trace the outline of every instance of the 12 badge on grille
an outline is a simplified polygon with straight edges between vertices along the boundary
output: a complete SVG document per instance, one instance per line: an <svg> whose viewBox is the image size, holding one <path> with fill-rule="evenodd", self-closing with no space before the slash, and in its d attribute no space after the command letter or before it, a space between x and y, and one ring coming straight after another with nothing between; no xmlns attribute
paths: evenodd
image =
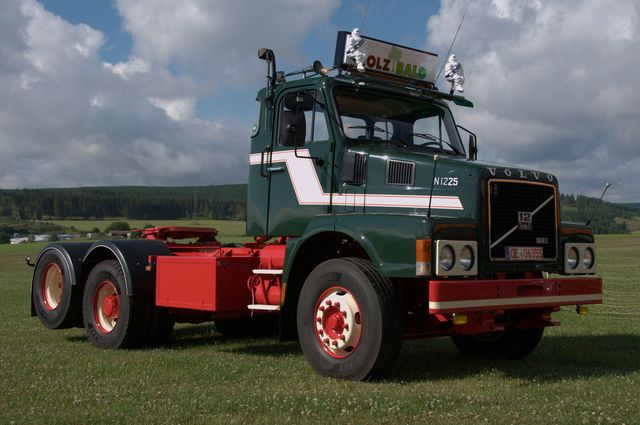
<svg viewBox="0 0 640 425"><path fill-rule="evenodd" d="M529 212L518 211L518 230L522 230L531 231L532 229L532 223L533 213Z"/></svg>

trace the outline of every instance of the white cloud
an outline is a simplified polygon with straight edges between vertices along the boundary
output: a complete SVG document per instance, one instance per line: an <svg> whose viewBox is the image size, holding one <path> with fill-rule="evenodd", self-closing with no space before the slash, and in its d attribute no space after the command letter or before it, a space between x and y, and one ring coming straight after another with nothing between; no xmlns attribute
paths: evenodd
<svg viewBox="0 0 640 425"><path fill-rule="evenodd" d="M116 64L107 63L103 63L104 66L115 74L121 77L126 80L130 80L134 76L138 74L144 74L150 72L150 65L142 59L135 57L131 57L128 61L124 62L119 62Z"/></svg>
<svg viewBox="0 0 640 425"><path fill-rule="evenodd" d="M226 117L201 118L197 116L196 105L199 98L213 95L218 76L258 88L263 84L264 67L257 61L256 50L263 42L270 47L282 47L283 57L295 56L308 31L328 17L337 2L280 1L268 7L259 2L159 1L120 2L118 6L135 45L128 60L113 64L103 62L98 55L108 39L103 33L83 24L74 25L47 11L36 0L8 0L0 10L0 188L102 185L171 185L235 183L245 181L248 174L249 124ZM246 109L253 110L253 98L248 97Z"/></svg>
<svg viewBox="0 0 640 425"><path fill-rule="evenodd" d="M264 1L242 0L185 0L177 2L173 0L140 0L136 1L118 0L117 5L124 21L125 28L133 35L135 55L151 62L165 65L176 65L182 69L214 82L238 86L263 78L264 70L257 61L257 49L263 47L269 47L277 53L279 60L292 61L297 64L302 63L301 45L309 32L327 21L339 4L340 0L282 0Z"/></svg>
<svg viewBox="0 0 640 425"><path fill-rule="evenodd" d="M130 32L134 47L128 60L113 64L105 63L98 56L108 37L85 24L74 25L44 10L35 0L6 0L0 10L0 188L124 184L218 184L247 180L248 125L224 117L198 118L195 104L204 97L215 95L217 86L258 88L264 81L264 66L255 58L258 47L269 47L277 51L279 68L306 63L301 45L310 32L322 29L338 6L340 1L295 0L251 1L162 0L116 1L125 29ZM470 7L454 50L464 64L467 78L466 95L476 103L475 110L456 109L458 121L479 133L481 158L511 162L557 173L563 191L598 195L603 181L612 180L611 200L640 201L640 145L636 140L640 130L640 111L635 104L640 90L634 71L640 67L640 8L634 0L606 1L443 0L440 13L427 21L427 49L445 54L466 4ZM253 110L252 98L246 98L247 110Z"/></svg>
<svg viewBox="0 0 640 425"><path fill-rule="evenodd" d="M465 8L469 7L461 32L453 50L464 65L466 78L465 93L477 106L472 110L457 109L458 121L478 130L481 159L506 161L553 172L559 177L562 191L598 195L606 179L615 183L607 196L612 200L637 202L640 198L640 187L633 182L640 180L640 145L636 140L640 130L640 111L635 104L640 92L640 85L632 72L640 67L640 4L631 0L611 2L599 0L544 1L468 0L444 0L438 15L432 16L427 23L427 48L442 53L446 52Z"/></svg>
<svg viewBox="0 0 640 425"><path fill-rule="evenodd" d="M197 99L191 98L162 99L151 97L147 99L155 106L161 109L166 113L168 117L175 121L181 121L190 120L194 118L196 114L195 108L196 100Z"/></svg>

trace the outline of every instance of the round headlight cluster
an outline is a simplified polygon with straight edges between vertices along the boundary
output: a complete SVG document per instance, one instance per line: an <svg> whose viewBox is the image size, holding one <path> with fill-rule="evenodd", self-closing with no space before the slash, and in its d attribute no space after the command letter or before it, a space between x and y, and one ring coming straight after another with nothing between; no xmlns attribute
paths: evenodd
<svg viewBox="0 0 640 425"><path fill-rule="evenodd" d="M568 266L572 269L574 269L577 267L578 263L579 256L578 251L575 247L573 247L568 250L567 255L567 262Z"/></svg>
<svg viewBox="0 0 640 425"><path fill-rule="evenodd" d="M438 252L437 256L439 275L469 275L475 272L476 266L476 248L473 242L459 241L438 241Z"/></svg>
<svg viewBox="0 0 640 425"><path fill-rule="evenodd" d="M439 259L441 268L446 271L450 271L452 269L455 262L455 256L453 248L449 245L446 245L441 249Z"/></svg>
<svg viewBox="0 0 640 425"><path fill-rule="evenodd" d="M470 270L473 266L475 261L473 249L469 245L465 245L460 252L460 266L466 271Z"/></svg>
<svg viewBox="0 0 640 425"><path fill-rule="evenodd" d="M586 269L590 269L593 266L594 262L594 254L592 249L590 248L586 248L583 255L582 261L583 265Z"/></svg>
<svg viewBox="0 0 640 425"><path fill-rule="evenodd" d="M595 245L592 243L570 243L565 246L565 252L564 269L566 273L575 274L586 274L595 273L596 265Z"/></svg>

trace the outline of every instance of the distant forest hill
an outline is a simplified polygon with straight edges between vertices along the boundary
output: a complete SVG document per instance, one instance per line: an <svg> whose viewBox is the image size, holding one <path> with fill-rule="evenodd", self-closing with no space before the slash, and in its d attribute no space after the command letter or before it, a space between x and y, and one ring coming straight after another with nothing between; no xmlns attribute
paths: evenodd
<svg viewBox="0 0 640 425"><path fill-rule="evenodd" d="M123 217L134 219L179 219L191 217L228 220L245 220L247 184L235 185L170 187L144 186L100 187L50 189L26 189L8 190L0 189L0 217L8 217L25 220L38 219L97 219ZM625 233L629 231L627 220L637 221L640 211L632 206L603 202L598 209L598 199L588 197L562 194L560 199L563 221L586 222L593 214L592 225L596 233Z"/></svg>
<svg viewBox="0 0 640 425"><path fill-rule="evenodd" d="M233 220L245 220L247 184L234 185L177 187L145 186L100 187L48 189L26 189L8 190L0 189L0 216L11 217L15 219L95 219L121 217L136 219L179 219L195 216L202 218Z"/></svg>
<svg viewBox="0 0 640 425"><path fill-rule="evenodd" d="M571 222L584 223L591 218L591 226L595 233L601 234L614 233L628 233L630 230L627 221L636 221L638 216L640 216L640 210L620 204L616 204L607 202L603 202L598 206L599 200L595 198L591 198L580 195L576 196L572 194L570 195L561 194L560 198L561 214L562 220Z"/></svg>

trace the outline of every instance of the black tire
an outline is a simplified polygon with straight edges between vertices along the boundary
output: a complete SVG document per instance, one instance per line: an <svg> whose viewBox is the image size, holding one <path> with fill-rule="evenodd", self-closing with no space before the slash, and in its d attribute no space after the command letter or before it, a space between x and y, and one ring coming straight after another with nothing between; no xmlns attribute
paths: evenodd
<svg viewBox="0 0 640 425"><path fill-rule="evenodd" d="M32 283L32 297L35 310L42 324L51 329L62 329L82 325L82 289L71 284L71 272L59 251L53 250L47 250L38 260Z"/></svg>
<svg viewBox="0 0 640 425"><path fill-rule="evenodd" d="M300 344L307 361L320 375L353 380L362 380L381 377L392 368L401 347L402 321L395 289L391 282L379 274L371 262L358 258L344 258L325 261L316 267L306 279L300 295L297 311L297 326Z"/></svg>
<svg viewBox="0 0 640 425"><path fill-rule="evenodd" d="M148 336L147 337L147 345L154 346L166 344L169 340L174 329L175 321L166 308L160 307L154 307L153 310L151 324Z"/></svg>
<svg viewBox="0 0 640 425"><path fill-rule="evenodd" d="M500 358L517 359L524 358L534 350L540 341L544 332L544 328L532 329L518 329L510 327L503 332L472 335L452 335L452 341L464 356L479 358Z"/></svg>
<svg viewBox="0 0 640 425"><path fill-rule="evenodd" d="M128 296L126 292L124 273L119 262L115 260L106 260L97 264L91 271L86 282L83 300L83 314L85 329L88 337L94 346L113 349L122 348L133 348L146 345L152 318L152 310L149 297L142 297Z"/></svg>

